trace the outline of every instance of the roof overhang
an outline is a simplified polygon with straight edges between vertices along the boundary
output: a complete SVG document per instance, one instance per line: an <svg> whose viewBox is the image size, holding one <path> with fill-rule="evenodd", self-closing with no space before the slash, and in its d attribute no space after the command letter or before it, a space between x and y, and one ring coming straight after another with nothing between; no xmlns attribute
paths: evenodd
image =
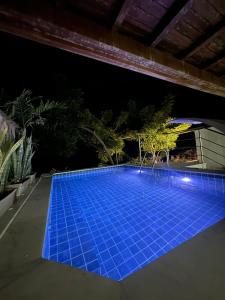
<svg viewBox="0 0 225 300"><path fill-rule="evenodd" d="M169 122L172 124L178 124L185 123L195 125L201 125L201 127L202 129L202 126L211 127L213 127L218 130L222 132L223 133L225 133L225 121L221 120L210 119L198 118L178 118L171 121Z"/></svg>
<svg viewBox="0 0 225 300"><path fill-rule="evenodd" d="M5 3L0 5L0 30L9 33L47 45L55 47L78 54L104 62L171 82L177 84L220 96L225 96L225 90L224 79L220 78L209 72L198 68L165 52L150 46L110 28L101 25L90 18L82 17L75 13L56 6L52 6L46 2L40 1L37 8L33 5L25 7L17 3L17 5L9 5L6 0Z"/></svg>

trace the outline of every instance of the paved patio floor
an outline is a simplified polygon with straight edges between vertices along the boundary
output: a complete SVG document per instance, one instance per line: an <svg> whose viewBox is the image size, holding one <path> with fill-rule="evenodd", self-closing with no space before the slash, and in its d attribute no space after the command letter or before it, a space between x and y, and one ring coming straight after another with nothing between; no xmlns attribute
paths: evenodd
<svg viewBox="0 0 225 300"><path fill-rule="evenodd" d="M163 300L225 300L225 220L217 224L188 241L154 262L120 282L116 282L97 275L45 260L41 258L42 244L43 242L50 187L50 178L42 178L26 204L17 216L3 237L0 241L0 299L5 300L17 299L42 300L60 299L97 300Z"/></svg>

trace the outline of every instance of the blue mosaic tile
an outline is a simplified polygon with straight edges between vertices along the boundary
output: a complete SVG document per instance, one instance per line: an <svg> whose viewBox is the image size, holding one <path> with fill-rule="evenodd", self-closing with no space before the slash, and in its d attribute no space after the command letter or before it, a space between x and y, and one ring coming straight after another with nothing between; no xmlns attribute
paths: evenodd
<svg viewBox="0 0 225 300"><path fill-rule="evenodd" d="M121 166L59 174L53 177L43 251L43 257L56 262L65 264L115 280L119 281L147 265L207 228L221 220L225 217L225 177L221 175L168 170L143 168L141 174L136 167ZM189 177L188 182L182 179Z"/></svg>

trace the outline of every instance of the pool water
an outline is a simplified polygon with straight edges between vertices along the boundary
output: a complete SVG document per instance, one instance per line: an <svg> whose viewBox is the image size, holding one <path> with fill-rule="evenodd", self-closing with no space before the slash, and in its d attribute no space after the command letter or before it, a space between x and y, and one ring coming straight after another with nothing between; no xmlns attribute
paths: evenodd
<svg viewBox="0 0 225 300"><path fill-rule="evenodd" d="M207 228L221 220L225 217L225 177L221 175L186 172L144 168L140 174L138 167L120 166L68 173L53 176L43 252L44 258L103 276L117 281L121 280L147 265Z"/></svg>

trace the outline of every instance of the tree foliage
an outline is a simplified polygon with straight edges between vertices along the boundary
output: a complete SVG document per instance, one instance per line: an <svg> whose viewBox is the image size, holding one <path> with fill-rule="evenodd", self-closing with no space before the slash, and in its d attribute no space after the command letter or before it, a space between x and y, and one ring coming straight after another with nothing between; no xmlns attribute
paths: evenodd
<svg viewBox="0 0 225 300"><path fill-rule="evenodd" d="M152 154L153 158L153 164L154 164L156 157L156 155L163 151L166 153L167 161L168 163L169 155L169 151L175 148L176 146L176 142L180 134L186 131L190 126L190 124L181 124L177 126L173 125L170 124L168 119L167 122L162 123L161 126L157 127L155 126L147 128L144 133L142 138L143 140L142 144L143 150Z"/></svg>
<svg viewBox="0 0 225 300"><path fill-rule="evenodd" d="M83 92L79 89L71 90L59 101L44 101L42 97L33 97L31 90L25 90L15 99L6 101L5 107L5 111L12 120L21 127L32 133L35 143L39 148L37 152L39 160L43 158L47 161L59 161L69 159L76 154L81 144L90 148L94 148L101 164L114 164L123 161L126 154L124 150L127 142L127 140L139 142L139 150L140 162L142 159L141 151L151 152L154 157L162 151L168 154L171 149L175 148L177 139L180 133L187 129L189 126L184 124L178 126L169 124L171 117L174 100L173 96L167 96L159 107L152 105L141 107L134 101L129 101L127 108L119 112L114 112L111 110L105 110L99 113L94 113L85 107L84 97ZM0 115L0 125L1 123L1 113ZM4 123L6 119L4 115Z"/></svg>
<svg viewBox="0 0 225 300"><path fill-rule="evenodd" d="M34 128L33 132L34 142L38 145L41 156L47 159L48 156L51 161L51 156L59 160L63 158L67 159L75 154L77 150L78 143L82 138L79 127L80 118L81 118L80 114L84 111L83 104L83 92L79 89L71 91L69 98L63 98L63 109L53 109L46 111L45 116L46 119L45 126L39 126Z"/></svg>
<svg viewBox="0 0 225 300"><path fill-rule="evenodd" d="M153 164L155 163L156 155L159 155L161 151L165 152L167 159L167 164L169 160L169 151L176 147L176 142L180 134L186 131L190 126L189 124L185 124L175 125L170 123L171 119L170 115L171 115L173 104L174 106L174 97L170 96L166 96L162 104L160 109L155 112L152 116L152 120L148 123L146 123L141 132L141 141L142 149L147 152L151 153L153 158Z"/></svg>
<svg viewBox="0 0 225 300"><path fill-rule="evenodd" d="M42 97L32 97L32 91L24 89L22 92L15 100L7 102L5 105L6 112L9 117L19 125L22 129L26 129L32 127L36 125L44 125L46 120L43 115L47 111L58 108L64 108L65 105L61 103L56 101L52 101L48 100L44 102Z"/></svg>
<svg viewBox="0 0 225 300"><path fill-rule="evenodd" d="M127 113L123 111L117 116L113 115L112 111L108 110L101 112L99 117L94 116L89 110L85 110L81 115L80 122L80 128L90 133L92 136L92 138L88 140L95 146L99 158L102 163L106 163L110 162L111 164L118 163L121 159L124 154L123 150L124 146L124 142L122 138L120 130L122 126L126 123L127 117Z"/></svg>

